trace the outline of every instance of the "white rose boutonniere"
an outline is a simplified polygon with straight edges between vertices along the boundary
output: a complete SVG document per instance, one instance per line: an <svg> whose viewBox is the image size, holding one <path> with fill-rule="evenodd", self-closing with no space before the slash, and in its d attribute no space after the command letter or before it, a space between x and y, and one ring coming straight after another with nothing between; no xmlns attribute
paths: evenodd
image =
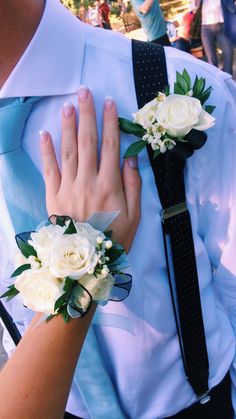
<svg viewBox="0 0 236 419"><path fill-rule="evenodd" d="M193 130L200 131L204 131L212 127L215 122L215 118L210 115L216 107L205 104L210 95L212 87L205 88L205 79L196 77L193 86L189 75L185 69L182 74L177 71L177 78L174 87L174 91L171 95L168 87L165 92L158 92L157 97L133 114L134 119L133 122L123 118L119 118L120 130L126 133L135 135L141 139L128 147L124 157L131 157L135 156L144 148L149 144L154 152L153 159L162 153L172 150L178 143L191 142L191 137L187 136ZM199 148L205 143L206 139L205 135L199 135L199 139L193 148ZM196 143L196 135L194 139Z"/></svg>
<svg viewBox="0 0 236 419"><path fill-rule="evenodd" d="M19 294L25 306L35 311L42 312L50 319L55 316L61 314L66 322L71 318L85 315L93 301L103 306L111 297L112 288L125 289L121 299L119 290L118 297L114 294L114 300L119 301L127 297L131 287L131 278L129 274L124 274L121 269L128 267L127 258L122 247L111 239L111 232L102 232L89 223L77 223L68 217L52 216L45 225L40 225L37 231L16 236L17 243L20 251L16 258L17 267L12 276L16 280L1 297L5 297L9 300ZM111 214L113 220L115 214Z"/></svg>

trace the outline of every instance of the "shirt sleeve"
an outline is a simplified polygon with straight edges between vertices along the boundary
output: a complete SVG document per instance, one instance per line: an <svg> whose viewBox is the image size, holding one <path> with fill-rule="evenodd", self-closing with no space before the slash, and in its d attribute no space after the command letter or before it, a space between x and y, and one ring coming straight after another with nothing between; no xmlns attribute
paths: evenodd
<svg viewBox="0 0 236 419"><path fill-rule="evenodd" d="M214 87L216 100L214 104L216 105L216 123L212 133L209 132L209 138L206 144L207 150L205 157L202 162L202 177L198 200L199 204L199 232L206 246L213 270L213 284L215 291L219 296L225 307L230 319L235 336L236 334L236 122L236 84L231 78L221 80L219 85ZM232 398L236 419L236 355L231 366L232 392Z"/></svg>

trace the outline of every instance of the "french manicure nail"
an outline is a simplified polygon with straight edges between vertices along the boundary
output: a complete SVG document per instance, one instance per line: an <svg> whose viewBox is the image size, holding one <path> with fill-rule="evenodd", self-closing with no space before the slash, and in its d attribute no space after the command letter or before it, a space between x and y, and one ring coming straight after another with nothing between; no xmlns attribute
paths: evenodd
<svg viewBox="0 0 236 419"><path fill-rule="evenodd" d="M40 129L39 133L41 140L42 143L46 143L48 138L48 134L47 131L41 130Z"/></svg>
<svg viewBox="0 0 236 419"><path fill-rule="evenodd" d="M89 89L86 87L88 86L82 85L80 87L79 85L78 93L79 99L82 103L83 102L88 98L89 93Z"/></svg>
<svg viewBox="0 0 236 419"><path fill-rule="evenodd" d="M63 108L64 116L67 118L71 117L73 114L73 104L71 103L66 103L68 102L64 103Z"/></svg>
<svg viewBox="0 0 236 419"><path fill-rule="evenodd" d="M128 160L128 164L130 168L135 169L139 168L138 167L138 161L137 157L133 157L126 159Z"/></svg>
<svg viewBox="0 0 236 419"><path fill-rule="evenodd" d="M112 107L114 102L112 97L111 96L107 96L106 95L105 100L104 106L106 110L112 109L110 108Z"/></svg>

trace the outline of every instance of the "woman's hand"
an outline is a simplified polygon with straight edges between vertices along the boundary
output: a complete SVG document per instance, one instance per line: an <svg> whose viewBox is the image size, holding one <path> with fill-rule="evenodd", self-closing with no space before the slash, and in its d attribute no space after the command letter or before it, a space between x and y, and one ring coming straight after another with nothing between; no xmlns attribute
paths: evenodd
<svg viewBox="0 0 236 419"><path fill-rule="evenodd" d="M76 128L76 110L71 104L64 104L62 119L62 134L61 151L62 169L59 168L50 134L46 132L41 132L41 150L46 188L46 198L48 214L67 215L78 221L84 221L96 211L120 211L119 215L111 226L114 238L129 252L140 218L140 203L141 179L138 172L136 159L125 160L121 173L120 166L120 147L119 132L116 106L112 99L106 98L104 106L101 157L98 163L96 116L91 92L85 87L81 87L79 91L79 121L78 134Z"/></svg>

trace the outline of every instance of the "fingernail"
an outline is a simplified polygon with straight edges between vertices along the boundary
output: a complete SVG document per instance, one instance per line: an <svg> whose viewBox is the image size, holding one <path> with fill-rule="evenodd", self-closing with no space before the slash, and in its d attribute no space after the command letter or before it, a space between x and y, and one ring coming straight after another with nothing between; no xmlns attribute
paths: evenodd
<svg viewBox="0 0 236 419"><path fill-rule="evenodd" d="M79 85L78 93L79 99L81 102L85 101L88 97L89 93L89 89L86 87L88 86L82 85L80 87Z"/></svg>
<svg viewBox="0 0 236 419"><path fill-rule="evenodd" d="M133 157L126 159L128 160L128 164L130 168L135 169L139 168L138 167L138 161L137 157Z"/></svg>
<svg viewBox="0 0 236 419"><path fill-rule="evenodd" d="M64 103L63 108L63 112L65 117L68 118L72 116L73 114L73 104L71 103L66 103L68 102Z"/></svg>
<svg viewBox="0 0 236 419"><path fill-rule="evenodd" d="M112 109L110 108L112 107L114 102L111 96L106 96L105 99L104 106L106 110Z"/></svg>
<svg viewBox="0 0 236 419"><path fill-rule="evenodd" d="M41 130L40 129L39 133L41 140L42 143L46 143L48 138L48 134L47 131Z"/></svg>

